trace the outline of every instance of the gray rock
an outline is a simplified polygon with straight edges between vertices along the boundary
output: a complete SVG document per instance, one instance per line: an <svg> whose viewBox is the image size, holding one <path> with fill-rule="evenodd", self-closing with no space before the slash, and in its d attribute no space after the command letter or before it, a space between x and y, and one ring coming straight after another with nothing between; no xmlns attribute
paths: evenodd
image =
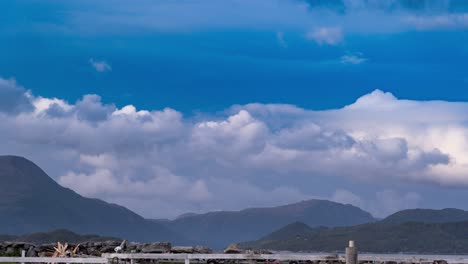
<svg viewBox="0 0 468 264"><path fill-rule="evenodd" d="M130 251L135 250L136 252L137 246L135 243L127 243L126 248L125 252L126 251Z"/></svg>
<svg viewBox="0 0 468 264"><path fill-rule="evenodd" d="M101 242L94 242L94 245L92 246L97 247L102 247L103 243Z"/></svg>
<svg viewBox="0 0 468 264"><path fill-rule="evenodd" d="M117 241L105 241L103 244L106 246L110 246L115 247L120 246L121 242Z"/></svg>
<svg viewBox="0 0 468 264"><path fill-rule="evenodd" d="M154 243L144 244L141 249L141 252L144 253L169 253L171 250L171 244L166 242L161 242L157 243Z"/></svg>
<svg viewBox="0 0 468 264"><path fill-rule="evenodd" d="M96 249L98 248L89 248L86 250L86 254L88 255L95 256L101 256L101 252L98 250Z"/></svg>
<svg viewBox="0 0 468 264"><path fill-rule="evenodd" d="M99 251L102 253L115 253L114 248L115 250L115 246L106 246L102 247Z"/></svg>
<svg viewBox="0 0 468 264"><path fill-rule="evenodd" d="M15 249L12 247L7 247L5 253L6 255L10 255L10 256L15 254Z"/></svg>
<svg viewBox="0 0 468 264"><path fill-rule="evenodd" d="M136 250L137 252L141 252L142 249L144 245L142 244L136 244Z"/></svg>
<svg viewBox="0 0 468 264"><path fill-rule="evenodd" d="M37 253L34 247L31 246L31 248L30 246L26 254L26 257L36 257L37 255Z"/></svg>
<svg viewBox="0 0 468 264"><path fill-rule="evenodd" d="M171 252L174 253L193 253L195 252L195 248L190 246L175 246L171 248Z"/></svg>
<svg viewBox="0 0 468 264"><path fill-rule="evenodd" d="M195 253L205 254L209 254L213 252L210 248L203 246L197 246L193 249L195 249Z"/></svg>

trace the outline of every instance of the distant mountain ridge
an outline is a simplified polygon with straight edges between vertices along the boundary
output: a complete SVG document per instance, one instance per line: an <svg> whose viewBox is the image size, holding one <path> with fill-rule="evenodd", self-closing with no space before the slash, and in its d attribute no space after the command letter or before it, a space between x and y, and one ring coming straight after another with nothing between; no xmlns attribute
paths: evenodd
<svg viewBox="0 0 468 264"><path fill-rule="evenodd" d="M313 228L303 223L297 222L283 227L255 241L240 243L241 247L245 248L298 251L342 251L349 240L355 240L360 251L376 253L402 253L461 254L468 254L468 220L464 218L467 212L462 210L456 209L431 210L427 209L411 209L396 213L378 222L346 227L327 228L323 227Z"/></svg>
<svg viewBox="0 0 468 264"><path fill-rule="evenodd" d="M183 233L188 239L197 241L202 244L217 248L223 247L235 241L244 241L254 239L267 234L283 226L293 222L300 221L312 226L344 226L360 224L375 221L371 214L351 205L346 205L325 200L309 200L296 203L274 207L264 208L251 208L238 211L230 211L212 212L203 214L187 215L168 222L161 222L174 231Z"/></svg>
<svg viewBox="0 0 468 264"><path fill-rule="evenodd" d="M382 220L383 223L394 224L398 224L408 222L434 223L442 223L455 222L468 221L468 212L460 209L448 208L439 210L433 209L413 209L403 210L395 213L389 216Z"/></svg>

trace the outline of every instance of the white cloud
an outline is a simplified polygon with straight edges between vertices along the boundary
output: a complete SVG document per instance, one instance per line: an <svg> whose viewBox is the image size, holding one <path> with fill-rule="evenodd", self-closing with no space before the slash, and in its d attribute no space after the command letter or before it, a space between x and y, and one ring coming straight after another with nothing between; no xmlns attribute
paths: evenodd
<svg viewBox="0 0 468 264"><path fill-rule="evenodd" d="M89 62L94 69L98 72L107 72L112 70L112 67L106 61L102 61L96 60L92 58L89 61Z"/></svg>
<svg viewBox="0 0 468 264"><path fill-rule="evenodd" d="M326 44L331 45L336 45L342 42L343 40L343 33L340 27L321 27L320 28L316 28L306 34L306 38L312 40L313 40L320 45Z"/></svg>
<svg viewBox="0 0 468 264"><path fill-rule="evenodd" d="M0 112L11 113L17 113L25 111L29 111L33 109L32 103L30 101L29 97L31 96L26 92L24 88L18 85L14 79L6 79L0 78Z"/></svg>
<svg viewBox="0 0 468 264"><path fill-rule="evenodd" d="M1 153L23 155L36 161L61 183L85 195L122 203L151 217L173 216L186 211L204 211L216 209L238 209L248 206L262 206L278 204L318 196L305 188L305 183L315 179L325 182L340 178L347 181L422 184L426 183L445 186L468 186L468 124L467 120L468 104L439 101L415 101L398 99L394 95L377 90L361 97L354 103L339 109L316 111L302 109L292 105L252 104L231 107L222 117L185 118L178 111L168 108L161 110L138 110L133 104L120 108L110 104L104 104L98 95L87 95L73 104L57 98L44 98L33 95L13 82L1 79L0 94L14 90L14 98L20 98L19 102L27 107L10 106L7 111L0 111ZM382 215L400 207L404 202L413 205L420 201L419 195L402 192L403 201L392 204L400 196L385 191L376 196L383 208L381 212L364 197L357 197L342 191L335 194L334 199L360 204ZM170 210L166 203L172 203L178 210Z"/></svg>
<svg viewBox="0 0 468 264"><path fill-rule="evenodd" d="M340 62L344 64L355 64L353 65L361 64L367 61L368 59L364 57L362 53L356 53L352 54L344 55L340 58Z"/></svg>

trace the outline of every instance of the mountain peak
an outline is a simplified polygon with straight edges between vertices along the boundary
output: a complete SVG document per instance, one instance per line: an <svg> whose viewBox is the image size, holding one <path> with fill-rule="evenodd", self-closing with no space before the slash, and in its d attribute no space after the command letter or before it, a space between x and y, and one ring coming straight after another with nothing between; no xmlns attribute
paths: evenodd
<svg viewBox="0 0 468 264"><path fill-rule="evenodd" d="M2 183L0 186L0 192L5 193L4 195L13 193L17 196L23 196L33 194L38 190L47 191L63 187L60 186L44 172L41 168L31 161L23 157L8 155L6 156L0 156L0 179Z"/></svg>
<svg viewBox="0 0 468 264"><path fill-rule="evenodd" d="M151 222L122 206L108 203L98 199L92 199L84 197L67 188L62 187L51 178L39 167L31 161L23 157L15 156L0 156L0 214L0 233L15 234L22 234L41 231L42 232L57 229L66 229L80 233L94 233L109 236L114 236L143 241L158 239L170 240L180 238L159 223Z"/></svg>

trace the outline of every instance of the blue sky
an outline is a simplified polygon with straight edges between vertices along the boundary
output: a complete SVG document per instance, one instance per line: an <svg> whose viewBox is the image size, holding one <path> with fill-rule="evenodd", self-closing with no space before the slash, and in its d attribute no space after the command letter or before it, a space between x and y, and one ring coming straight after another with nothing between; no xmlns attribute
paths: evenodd
<svg viewBox="0 0 468 264"><path fill-rule="evenodd" d="M383 1L363 0L304 1L292 0L216 1L212 0L112 1L5 1L0 2L4 14L0 22L0 76L5 100L31 101L36 118L14 122L19 131L39 124L56 132L55 137L60 138L67 132L75 136L62 142L38 135L12 138L1 152L28 156L45 167L56 180L86 195L121 203L146 216L155 217L171 217L186 211L203 211L272 205L313 197L332 199L356 204L380 216L408 207L464 207L459 201L460 194L466 196L463 154L449 138L459 138L458 144L464 144L466 122L460 115L458 102L468 102L468 4L460 0L387 0ZM119 151L133 153L132 143L146 149L125 174L119 174L120 168L115 164L126 157L103 145L79 142L99 142L96 129L86 140L74 133L77 122L91 131L107 124L114 126L113 114L124 109L136 119L127 120L128 127L144 119L145 113L136 114L140 110L150 111L158 131L154 136L144 127L127 133ZM319 170L308 168L297 151L306 151L311 157L324 149L323 145L348 151L359 149L379 161L378 165L367 167L360 158L354 161L358 174L332 170L326 166L351 169L348 158L324 166ZM172 183L175 188L193 188L193 194L176 201L178 209L174 211L164 207L164 203L174 197L164 193L137 197L122 194L130 191L121 186L132 182L138 190L141 183L158 182ZM225 188L233 180L247 193L245 200L213 202L216 190ZM381 117L373 112L380 102L405 108L409 101L411 110L421 115L399 111L393 117L385 110ZM345 105L362 106L369 103L368 118L363 120ZM190 157L164 148L177 149L185 143L193 144ZM443 114L435 121L425 120L434 103ZM272 169L265 164L293 155L282 168ZM227 142L241 144L241 150L232 145L234 154L217 152ZM6 118L21 116L23 108L16 107L14 111L5 107ZM62 168L46 160L63 159L63 153L69 155ZM51 157L41 157L39 151L44 145L51 150ZM167 130L160 128L170 119L178 125ZM397 176L373 177L389 169ZM87 186L76 184L80 179L97 180ZM112 188L99 186L98 179L109 182ZM427 143L418 139L418 133L426 133ZM342 118L355 125L337 125ZM142 170L144 162L158 166ZM377 127L387 125L391 131L380 131ZM443 194L447 198L435 199L433 194ZM54 119L48 119L41 113L53 114ZM259 199L262 194L276 197ZM139 143L132 137L143 137ZM221 155L219 159L212 157L213 153ZM242 164L240 170L231 164ZM59 123L65 127L52 129ZM175 139L166 133L179 135ZM245 135L247 141L238 142ZM453 169L440 168L444 164Z"/></svg>
<svg viewBox="0 0 468 264"><path fill-rule="evenodd" d="M392 12L379 10L350 11L343 15L325 15L310 8L305 11L294 6L305 4L297 0L277 1L286 6L292 5L281 14L279 8L257 1L253 5L232 0L224 4L215 4L211 1L184 1L179 5L166 0L156 4L149 1L138 1L136 5L121 0L114 4L86 1L80 6L74 1L2 1L2 10L9 10L6 20L1 23L0 70L3 77L14 77L21 83L38 94L58 97L73 101L88 93L99 93L104 100L121 106L131 103L143 108L155 109L169 106L188 113L195 111L220 111L231 105L254 102L271 103L288 103L312 109L323 109L339 107L351 103L358 97L375 89L381 89L409 99L458 101L468 99L466 69L468 33L464 29L443 28L425 29L397 24L407 15L405 10ZM334 45L320 44L307 38L307 32L317 27L342 27L343 40ZM89 65L89 58L107 61L112 67L112 72L96 73ZM360 16L352 13L384 12L381 22L377 16L368 21L346 21ZM358 65L340 63L340 57L357 54L367 60ZM237 4L238 13L227 15L230 3ZM177 16L186 13L193 14L194 24L187 18ZM258 16L257 12L273 12L269 15ZM185 8L194 8L194 11L179 11ZM322 16L326 22L314 22ZM168 18L158 16L163 10ZM429 13L420 16L436 16ZM145 5L152 7L144 11Z"/></svg>

